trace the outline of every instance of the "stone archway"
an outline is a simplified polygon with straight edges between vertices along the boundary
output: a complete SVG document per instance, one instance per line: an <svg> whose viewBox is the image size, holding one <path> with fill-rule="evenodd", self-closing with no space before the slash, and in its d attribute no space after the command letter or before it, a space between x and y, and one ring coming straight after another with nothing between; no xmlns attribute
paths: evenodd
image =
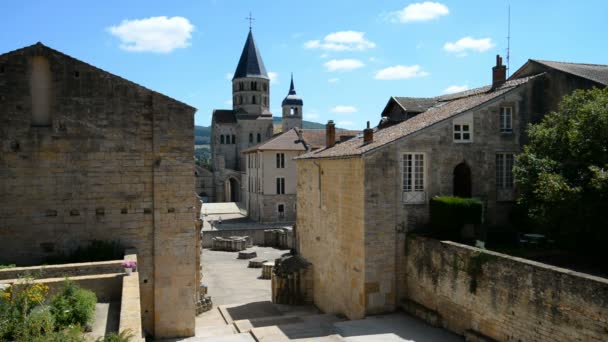
<svg viewBox="0 0 608 342"><path fill-rule="evenodd" d="M229 177L225 182L225 198L226 202L239 202L239 185L238 181L234 178L233 177Z"/></svg>
<svg viewBox="0 0 608 342"><path fill-rule="evenodd" d="M464 162L462 162L455 167L453 173L453 195L455 196L468 198L472 196L472 190L471 171L469 166Z"/></svg>

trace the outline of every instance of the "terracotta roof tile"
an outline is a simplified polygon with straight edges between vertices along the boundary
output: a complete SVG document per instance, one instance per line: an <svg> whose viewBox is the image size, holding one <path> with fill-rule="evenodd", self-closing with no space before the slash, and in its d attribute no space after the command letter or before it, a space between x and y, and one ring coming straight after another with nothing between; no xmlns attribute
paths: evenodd
<svg viewBox="0 0 608 342"><path fill-rule="evenodd" d="M508 81L494 91L489 87L484 87L475 89L460 93L437 97L437 103L427 111L395 125L379 130L375 128L373 142L368 144L363 144L363 137L358 137L336 145L331 148L325 148L303 154L295 159L336 158L353 156L357 156L380 147L456 115L465 112L506 93L511 90L527 82L538 75Z"/></svg>

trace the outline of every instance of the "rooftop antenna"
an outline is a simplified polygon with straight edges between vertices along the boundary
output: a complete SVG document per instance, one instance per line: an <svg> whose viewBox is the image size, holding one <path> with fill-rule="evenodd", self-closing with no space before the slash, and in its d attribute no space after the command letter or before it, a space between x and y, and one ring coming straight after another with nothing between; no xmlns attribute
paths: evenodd
<svg viewBox="0 0 608 342"><path fill-rule="evenodd" d="M252 29L252 22L256 19L252 17L252 13L250 12L248 17L247 17L244 19L249 20L249 28L251 32Z"/></svg>
<svg viewBox="0 0 608 342"><path fill-rule="evenodd" d="M507 62L507 78L509 77L510 69L510 5L509 3L508 10L508 26L507 45L507 54L506 58Z"/></svg>

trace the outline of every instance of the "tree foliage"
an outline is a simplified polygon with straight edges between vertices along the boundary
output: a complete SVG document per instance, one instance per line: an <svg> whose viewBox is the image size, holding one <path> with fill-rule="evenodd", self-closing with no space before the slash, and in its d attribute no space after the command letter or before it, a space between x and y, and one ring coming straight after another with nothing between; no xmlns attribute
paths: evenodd
<svg viewBox="0 0 608 342"><path fill-rule="evenodd" d="M572 95L564 97L557 112L549 113L539 124L531 124L528 129L529 141L522 154L517 157L514 172L521 194L519 202L526 210L538 228L560 240L582 247L591 242L601 240L604 244L608 235L608 88L600 89L595 88L590 90L577 90Z"/></svg>

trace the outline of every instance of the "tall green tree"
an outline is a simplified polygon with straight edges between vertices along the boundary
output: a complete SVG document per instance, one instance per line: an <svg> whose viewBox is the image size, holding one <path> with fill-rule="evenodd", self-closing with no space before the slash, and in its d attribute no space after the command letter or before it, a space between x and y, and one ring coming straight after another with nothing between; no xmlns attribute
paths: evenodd
<svg viewBox="0 0 608 342"><path fill-rule="evenodd" d="M530 142L516 160L514 171L521 194L519 202L539 229L572 247L587 248L591 245L604 246L608 240L608 88L603 89L579 90L561 100L558 111L546 115L541 123L529 125L528 132Z"/></svg>

